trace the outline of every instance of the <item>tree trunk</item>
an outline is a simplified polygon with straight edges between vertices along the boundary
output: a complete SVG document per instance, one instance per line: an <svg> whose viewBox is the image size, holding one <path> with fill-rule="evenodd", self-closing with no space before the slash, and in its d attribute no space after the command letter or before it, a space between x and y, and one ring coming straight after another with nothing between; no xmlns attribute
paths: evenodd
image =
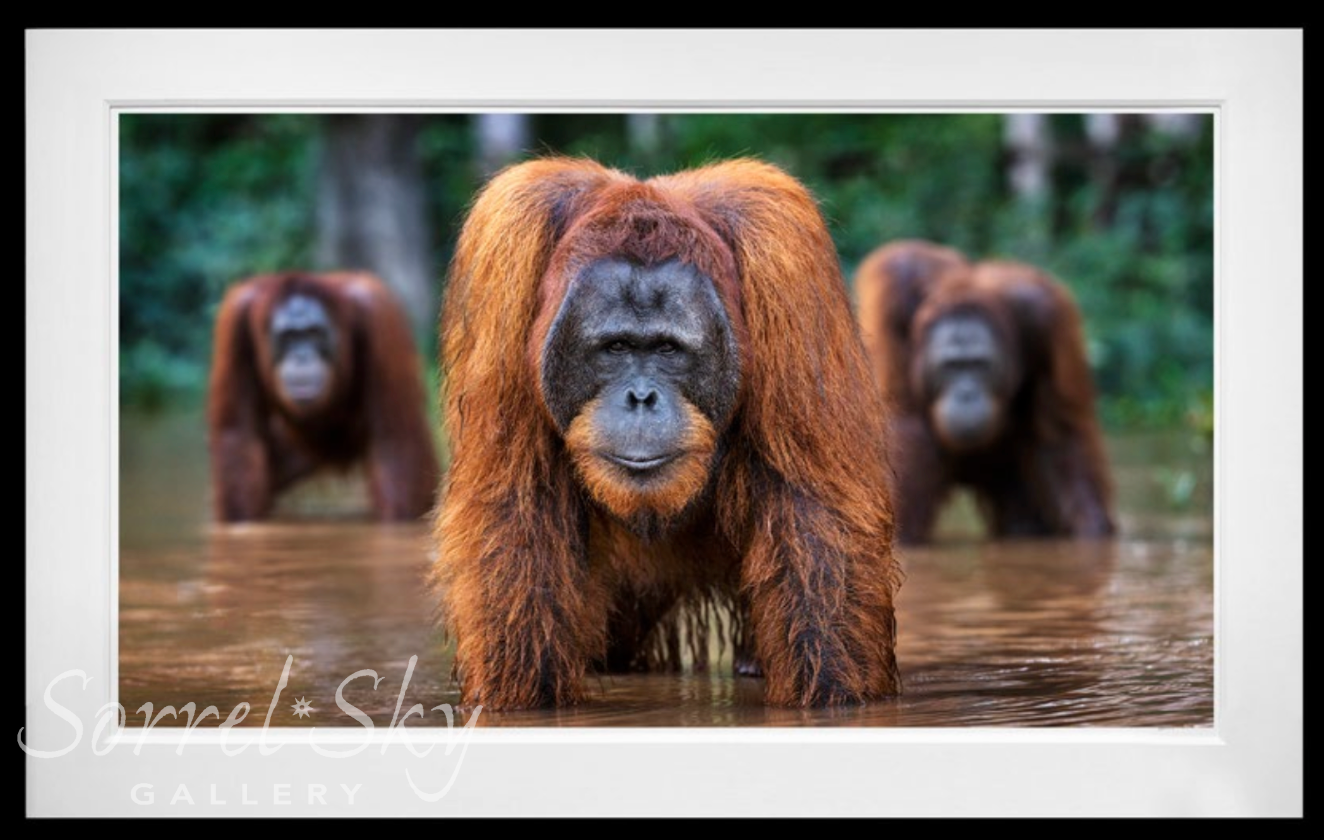
<svg viewBox="0 0 1324 840"><path fill-rule="evenodd" d="M428 220L421 167L416 146L421 121L418 115L362 115L338 114L325 117L319 183L318 229L318 263L325 269L365 269L379 275L398 297L408 313L416 334L422 336L435 328L436 312L434 293L437 278L430 247L431 227Z"/></svg>
<svg viewBox="0 0 1324 840"><path fill-rule="evenodd" d="M1047 198L1051 185L1050 179L1053 153L1048 114L1013 113L1006 115L1004 123L1004 142L1009 154L1008 181L1015 195L1022 200L1037 201Z"/></svg>
<svg viewBox="0 0 1324 840"><path fill-rule="evenodd" d="M476 114L475 123L479 163L482 177L486 178L515 159L529 147L530 128L528 115L515 113Z"/></svg>
<svg viewBox="0 0 1324 840"><path fill-rule="evenodd" d="M1172 137L1184 142L1194 142L1199 136L1204 127L1205 119L1210 119L1208 115L1195 113L1173 112L1157 112L1145 114L1145 121L1155 132Z"/></svg>
<svg viewBox="0 0 1324 840"><path fill-rule="evenodd" d="M663 144L663 126L660 113L631 113L626 115L626 129L629 146L637 159L651 168L656 166Z"/></svg>
<svg viewBox="0 0 1324 840"><path fill-rule="evenodd" d="M1110 227L1115 217L1118 195L1120 171L1116 148L1126 128L1125 115L1110 113L1090 113L1085 115L1084 126L1090 149L1088 164L1089 176L1094 185L1095 203L1093 214L1093 226L1101 229Z"/></svg>

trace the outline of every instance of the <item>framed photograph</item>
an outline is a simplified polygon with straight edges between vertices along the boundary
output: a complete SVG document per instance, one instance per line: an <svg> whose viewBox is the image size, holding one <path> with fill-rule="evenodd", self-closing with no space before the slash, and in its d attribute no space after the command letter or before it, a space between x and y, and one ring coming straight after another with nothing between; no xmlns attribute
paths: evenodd
<svg viewBox="0 0 1324 840"><path fill-rule="evenodd" d="M43 31L28 32L27 719L21 722L29 815L1300 815L1302 809L1300 356L1301 232L1301 31ZM793 563L794 545L864 545L873 525L843 537L850 515L898 529L872 578L843 571L841 604L817 626L791 575L765 593L750 563ZM471 587L464 545L512 545L532 522L549 557L584 527L588 576L544 602L543 566L474 566L528 585ZM565 467L520 478L518 464L543 450L484 452L485 429L516 424L524 441L560 427ZM577 507L501 517L466 502L523 482L548 499L563 480ZM618 315L595 290L615 288L605 230L645 236ZM575 656L581 630L599 611L611 642L603 660ZM648 514L692 461L705 476L669 513ZM543 682L497 668L526 643L542 657ZM437 334L447 264L456 276L529 292L449 291ZM621 408L577 394L621 368ZM830 333L853 360L834 374L813 350ZM533 390L521 391L530 329L542 336ZM800 400L800 359L835 402ZM832 509L831 498L865 498L882 461L875 506ZM743 504L773 542L730 523ZM505 614L501 640L465 629ZM643 54L691 56L663 74ZM852 470L788 473L806 458ZM761 388L783 417L746 408ZM799 419L823 417L847 430L835 437ZM810 454L778 462L779 439ZM478 362L466 346L512 348ZM832 664L833 633L855 659Z"/></svg>

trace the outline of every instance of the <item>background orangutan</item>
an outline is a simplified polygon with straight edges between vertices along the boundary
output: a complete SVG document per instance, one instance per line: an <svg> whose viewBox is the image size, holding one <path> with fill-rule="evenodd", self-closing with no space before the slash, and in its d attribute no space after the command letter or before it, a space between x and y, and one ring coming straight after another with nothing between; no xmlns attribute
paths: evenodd
<svg viewBox="0 0 1324 840"><path fill-rule="evenodd" d="M376 277L363 273L286 273L257 276L238 283L227 292L217 316L208 409L215 516L223 522L266 518L276 494L321 467L346 468L359 461L365 462L374 513L381 519L410 519L422 516L432 506L438 477L436 457L425 409L421 369L406 319L394 298Z"/></svg>
<svg viewBox="0 0 1324 840"><path fill-rule="evenodd" d="M642 181L588 160L543 159L508 168L486 186L463 225L440 326L453 457L436 523L439 554L433 571L447 626L457 640L456 666L465 702L500 709L567 704L584 699L586 669L674 665L679 656L674 628L714 602L731 608L739 658L764 672L767 703L798 706L857 701L898 693L892 597L901 577L891 551L893 530L883 408L851 315L834 248L816 204L801 184L774 166L744 159Z"/></svg>
<svg viewBox="0 0 1324 840"><path fill-rule="evenodd" d="M922 241L899 241L879 248L862 263L856 277L860 322L880 385L893 414L899 537L908 543L929 540L942 500L958 485L972 489L992 535L1105 537L1114 531L1110 508L1110 484L1079 312L1067 288L1037 268L1012 261L984 261L973 265L955 250Z"/></svg>

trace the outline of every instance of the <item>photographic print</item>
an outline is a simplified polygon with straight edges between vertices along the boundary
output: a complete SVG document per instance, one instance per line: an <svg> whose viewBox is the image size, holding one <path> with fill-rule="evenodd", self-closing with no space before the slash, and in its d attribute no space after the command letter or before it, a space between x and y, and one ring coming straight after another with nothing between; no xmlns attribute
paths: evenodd
<svg viewBox="0 0 1324 840"><path fill-rule="evenodd" d="M411 705L449 703L481 726L1058 726L1207 727L1213 723L1213 115L1199 112L732 113L126 113L119 116L120 690L124 706L253 703L242 725L361 726L356 711L385 726ZM347 676L371 668L395 690Z"/></svg>

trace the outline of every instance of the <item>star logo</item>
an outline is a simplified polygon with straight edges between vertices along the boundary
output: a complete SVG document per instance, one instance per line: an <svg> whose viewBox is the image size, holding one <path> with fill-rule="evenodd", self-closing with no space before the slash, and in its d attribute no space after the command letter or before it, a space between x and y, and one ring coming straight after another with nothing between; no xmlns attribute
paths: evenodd
<svg viewBox="0 0 1324 840"><path fill-rule="evenodd" d="M305 698L299 698L292 707L295 715L302 718L308 716L315 710Z"/></svg>

